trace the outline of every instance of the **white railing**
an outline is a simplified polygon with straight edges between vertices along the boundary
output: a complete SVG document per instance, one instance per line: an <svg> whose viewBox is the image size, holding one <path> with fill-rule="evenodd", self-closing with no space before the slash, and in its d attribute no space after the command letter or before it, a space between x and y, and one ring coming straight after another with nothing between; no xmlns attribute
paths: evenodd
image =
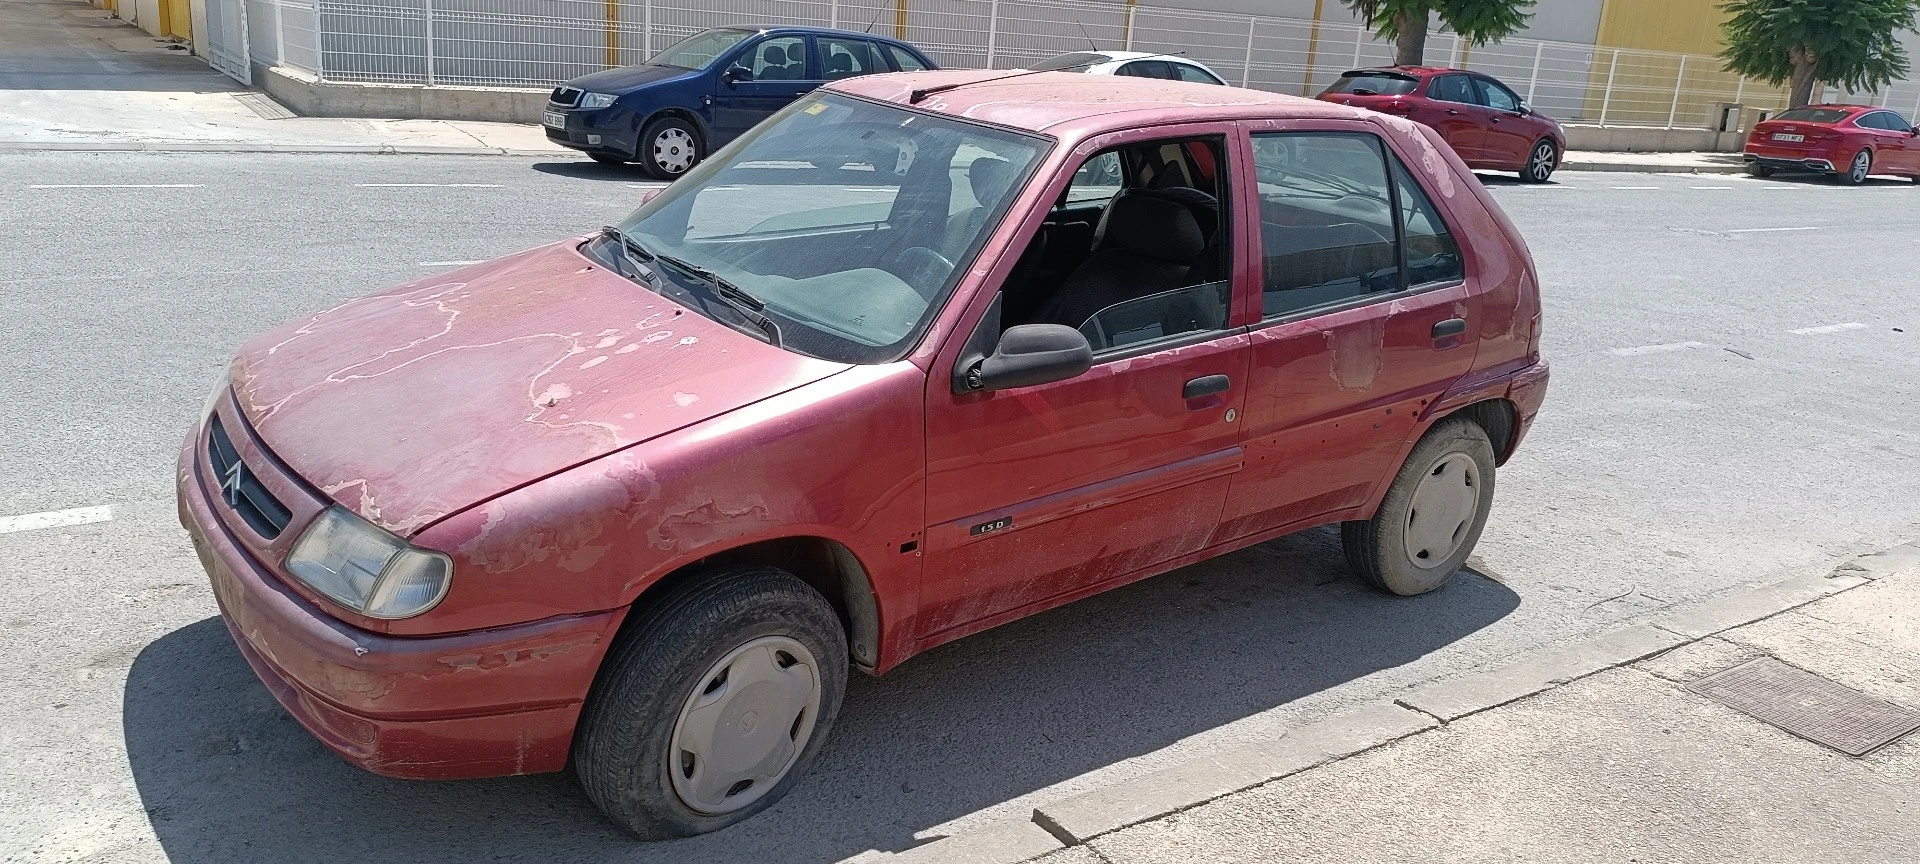
<svg viewBox="0 0 1920 864"><path fill-rule="evenodd" d="M918 45L944 67L1016 68L1055 54L1097 48L1176 53L1205 62L1233 84L1299 95L1313 95L1350 68L1392 63L1392 46L1355 24L1125 4L1116 0L245 0L253 62L291 65L328 80L464 86L543 87L607 67L636 64L682 37L709 27L744 24L819 24L901 37ZM1485 72L1503 80L1541 111L1566 122L1701 129L1718 127L1720 106L1733 103L1773 112L1786 106L1786 91L1724 72L1718 58L1520 39L1476 47L1442 31L1429 39L1427 62ZM1825 100L1876 104L1920 116L1920 82L1902 81L1875 93L1827 93Z"/></svg>

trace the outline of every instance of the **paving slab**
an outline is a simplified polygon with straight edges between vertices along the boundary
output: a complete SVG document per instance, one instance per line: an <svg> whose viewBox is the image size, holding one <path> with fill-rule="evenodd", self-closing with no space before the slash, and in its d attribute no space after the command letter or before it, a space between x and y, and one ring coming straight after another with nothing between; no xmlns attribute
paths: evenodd
<svg viewBox="0 0 1920 864"><path fill-rule="evenodd" d="M1435 681L1413 688L1397 701L1448 722L1529 696L1552 687L1680 645L1687 639L1677 634L1645 625L1617 631L1573 646L1546 652L1491 671Z"/></svg>

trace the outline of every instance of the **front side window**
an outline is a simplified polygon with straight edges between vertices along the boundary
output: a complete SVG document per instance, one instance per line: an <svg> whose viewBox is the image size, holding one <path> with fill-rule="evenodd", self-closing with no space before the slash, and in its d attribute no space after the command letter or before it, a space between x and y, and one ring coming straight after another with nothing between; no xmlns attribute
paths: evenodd
<svg viewBox="0 0 1920 864"><path fill-rule="evenodd" d="M885 61L880 57L876 45L866 40L845 38L823 38L819 42L824 64L824 76L826 80L835 80L861 75L888 71Z"/></svg>
<svg viewBox="0 0 1920 864"><path fill-rule="evenodd" d="M896 65L900 71L921 71L927 69L926 65L910 52L900 47L889 45L888 49Z"/></svg>
<svg viewBox="0 0 1920 864"><path fill-rule="evenodd" d="M1471 78L1464 75L1446 75L1434 78L1428 87L1428 96L1433 99L1464 104L1480 104L1480 97Z"/></svg>
<svg viewBox="0 0 1920 864"><path fill-rule="evenodd" d="M1516 95L1499 83L1486 79L1473 79L1479 90L1480 102L1496 110L1512 112L1519 112L1520 100Z"/></svg>
<svg viewBox="0 0 1920 864"><path fill-rule="evenodd" d="M769 37L749 49L741 64L750 70L754 81L803 80L806 76L807 49L805 39L799 36Z"/></svg>
<svg viewBox="0 0 1920 864"><path fill-rule="evenodd" d="M904 353L951 289L1025 183L1048 145L1044 139L830 93L800 99L682 177L618 226L652 257L637 280L695 309L752 334L764 329L720 295L745 294L777 328L781 346L813 356L853 363L886 362ZM616 242L601 257L619 254ZM739 291L723 291L716 278Z"/></svg>
<svg viewBox="0 0 1920 864"><path fill-rule="evenodd" d="M691 69L704 69L720 56L752 35L752 30L716 29L695 34L671 46L648 61L655 65L663 65Z"/></svg>
<svg viewBox="0 0 1920 864"><path fill-rule="evenodd" d="M1106 151L1086 161L1076 172L1071 181L1064 200L1067 207L1106 201L1119 191L1122 181L1122 165L1117 151Z"/></svg>

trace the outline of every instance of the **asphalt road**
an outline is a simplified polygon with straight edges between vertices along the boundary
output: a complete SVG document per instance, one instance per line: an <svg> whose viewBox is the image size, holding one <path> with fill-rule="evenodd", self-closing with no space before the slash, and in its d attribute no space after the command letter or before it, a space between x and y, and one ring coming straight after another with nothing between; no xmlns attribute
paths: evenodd
<svg viewBox="0 0 1920 864"><path fill-rule="evenodd" d="M0 376L0 517L108 505L110 521L0 534L0 860L223 862L557 860L672 862L832 861L871 849L896 850L972 822L1025 813L1034 803L1313 718L1433 678L1500 661L1735 587L1830 568L1838 556L1920 537L1920 320L1912 277L1920 186L1896 180L1850 190L1807 181L1574 173L1545 188L1488 180L1532 244L1547 290L1546 348L1555 370L1547 407L1525 447L1505 469L1474 574L1418 600L1380 597L1347 578L1330 531L1305 532L937 649L881 679L855 678L839 726L809 778L771 812L720 834L669 844L635 844L613 831L565 776L418 784L374 777L338 762L282 713L233 648L171 506L172 458L232 349L250 334L313 309L461 262L496 256L613 221L636 205L639 173L520 158L19 153L0 155Z"/></svg>

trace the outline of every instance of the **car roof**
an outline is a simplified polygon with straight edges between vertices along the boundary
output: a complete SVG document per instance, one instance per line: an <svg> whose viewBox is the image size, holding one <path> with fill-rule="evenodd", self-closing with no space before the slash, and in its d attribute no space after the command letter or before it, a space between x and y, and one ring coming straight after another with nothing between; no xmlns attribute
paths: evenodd
<svg viewBox="0 0 1920 864"><path fill-rule="evenodd" d="M904 45L909 43L886 35L829 27L797 25L739 25L709 28L715 30L733 30L750 31L762 34L805 34L843 36L854 37Z"/></svg>
<svg viewBox="0 0 1920 864"><path fill-rule="evenodd" d="M1024 72L1001 70L941 70L848 78L830 83L827 89L987 123L1042 133L1077 121L1086 135L1144 124L1227 119L1364 119L1371 111L1289 95L1225 86L1203 86L1162 79L1088 75L1070 72ZM956 84L966 85L929 95L917 104L910 101L913 91Z"/></svg>
<svg viewBox="0 0 1920 864"><path fill-rule="evenodd" d="M1344 73L1343 76L1374 74L1397 74L1420 78L1423 78L1445 73L1457 73L1477 75L1485 74L1468 70L1445 67L1421 66L1385 66L1381 67L1368 67L1350 70Z"/></svg>

